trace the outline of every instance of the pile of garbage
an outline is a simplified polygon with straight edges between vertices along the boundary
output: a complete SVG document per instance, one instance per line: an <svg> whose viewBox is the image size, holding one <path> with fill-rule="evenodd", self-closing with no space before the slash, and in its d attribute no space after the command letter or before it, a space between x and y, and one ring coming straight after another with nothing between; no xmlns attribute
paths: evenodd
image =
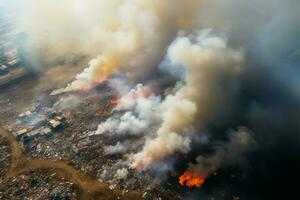
<svg viewBox="0 0 300 200"><path fill-rule="evenodd" d="M8 142L3 138L0 138L0 176L3 176L7 171L9 167L10 163L10 158L11 156Z"/></svg>
<svg viewBox="0 0 300 200"><path fill-rule="evenodd" d="M41 171L31 172L27 174L21 175L10 179L5 183L0 185L0 199L29 200L35 199L36 200L40 199L40 200L44 199L55 200L74 200L78 199L78 193L75 188L74 184L65 180L61 178L57 178L56 174L51 172Z"/></svg>

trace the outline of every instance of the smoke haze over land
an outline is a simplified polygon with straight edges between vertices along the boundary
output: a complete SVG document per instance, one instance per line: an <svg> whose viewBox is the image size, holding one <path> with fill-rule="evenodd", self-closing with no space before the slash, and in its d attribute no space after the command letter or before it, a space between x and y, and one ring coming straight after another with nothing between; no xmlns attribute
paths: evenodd
<svg viewBox="0 0 300 200"><path fill-rule="evenodd" d="M286 199L296 195L295 188L299 182L300 106L299 78L300 54L300 0L256 0L252 1L242 0L62 0L27 0L17 1L20 10L17 28L27 37L25 43L28 59L35 63L49 63L68 55L84 55L91 59L86 68L81 72L67 85L51 93L56 95L68 92L89 90L107 80L113 82L121 97L114 110L119 112L100 123L95 133L102 134L138 136L144 139L144 145L128 159L130 167L140 170L149 170L158 163L164 162L171 157L181 162L178 158L184 155L191 158L184 165L187 169L191 161L193 170L204 170L207 176L225 165L240 166L249 161L249 167L245 171L246 183L235 187L239 188L244 199ZM214 155L200 149L198 137L209 132L213 141L222 142L223 147L215 149ZM60 110L81 106L80 101L74 96L62 97L55 106ZM106 147L105 153L109 155L127 152L130 141ZM227 157L224 152L244 158L241 163L237 164ZM253 150L243 149L245 140L256 144ZM232 129L237 130L236 135L227 137L226 133ZM127 176L127 171L118 171L120 179ZM256 187L258 194L252 194L250 190ZM119 82L117 74L127 81ZM278 179L279 184L273 183L274 179Z"/></svg>

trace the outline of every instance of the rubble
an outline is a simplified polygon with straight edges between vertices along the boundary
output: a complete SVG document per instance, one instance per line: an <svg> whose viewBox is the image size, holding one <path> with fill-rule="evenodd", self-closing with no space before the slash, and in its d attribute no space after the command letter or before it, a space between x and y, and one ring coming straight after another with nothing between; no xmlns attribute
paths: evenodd
<svg viewBox="0 0 300 200"><path fill-rule="evenodd" d="M118 189L124 191L133 190L144 191L147 187L147 198L151 197L156 198L170 196L173 200L177 199L175 193L161 186L159 190L152 190L160 185L160 182L156 182L154 176L147 174L142 174L134 170L128 168L126 161L128 156L126 152L137 151L144 142L137 136L123 137L122 135L116 136L110 136L109 133L98 135L93 131L88 130L96 130L97 125L102 118L98 116L94 116L95 111L94 104L99 108L99 101L90 101L88 106L65 112L72 113L66 116L64 112L59 112L52 110L50 106L43 106L38 103L33 104L18 117L17 121L21 121L16 126L26 129L31 127L29 122L37 115L43 116L46 121L46 125L32 130L24 134L22 139L24 151L33 157L57 160L63 160L67 161L78 170L98 180L109 184L111 190ZM95 118L96 122L91 124L89 116ZM97 97L99 100L106 96L103 93ZM102 107L108 106L104 101ZM109 91L106 95L110 95ZM166 196L162 193L168 194Z"/></svg>
<svg viewBox="0 0 300 200"><path fill-rule="evenodd" d="M98 135L94 131L101 120L104 120L112 114L113 107L107 107L109 101L114 98L113 92L107 89L107 93L100 93L88 99L88 105L70 110L59 112L50 107L56 102L44 105L36 101L24 109L24 112L16 114L16 123L9 125L10 128L20 140L20 145L22 145L24 153L35 158L53 160L63 160L67 162L76 169L89 176L95 179L108 184L113 191L117 189L126 193L126 191L138 191L142 200L143 193L147 192L147 199L149 196L156 200L160 197L164 199L177 199L178 194L156 180L155 174L144 174L128 168L127 160L129 155L125 152L133 152L138 150L144 142L139 136L132 136L112 135L109 133ZM109 111L101 116L95 116L95 112L104 107ZM44 121L40 124L35 122L39 121ZM32 126L32 124L39 124L39 126ZM38 116L39 120L34 120ZM122 145L127 148L121 148Z"/></svg>
<svg viewBox="0 0 300 200"><path fill-rule="evenodd" d="M22 200L37 199L61 199L78 200L78 192L74 186L74 184L65 180L61 178L56 177L56 174L50 171L35 171L37 172L32 172L25 174L20 175L10 179L5 183L0 185L0 199L14 199L18 200L18 199Z"/></svg>
<svg viewBox="0 0 300 200"><path fill-rule="evenodd" d="M7 171L9 167L10 163L10 156L11 158L10 152L9 145L7 141L3 138L0 138L0 176L3 176Z"/></svg>

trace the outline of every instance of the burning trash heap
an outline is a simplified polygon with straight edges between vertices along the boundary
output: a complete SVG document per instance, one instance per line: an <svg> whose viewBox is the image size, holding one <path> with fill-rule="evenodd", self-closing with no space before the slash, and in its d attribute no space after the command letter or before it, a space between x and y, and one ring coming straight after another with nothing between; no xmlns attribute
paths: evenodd
<svg viewBox="0 0 300 200"><path fill-rule="evenodd" d="M109 156L121 155L121 161L102 169L99 175L99 180L113 183L111 187L120 180L128 179L128 175L133 170L139 172L152 170L156 173L169 173L174 170L173 165L177 156L187 154L193 151L193 146L204 141L199 136L207 136L205 132L209 123L220 116L230 112L229 108L224 108L225 104L230 106L234 101L233 97L238 93L238 78L242 70L242 65L244 58L242 53L228 46L224 38L211 34L209 30L203 30L193 38L183 35L178 36L167 50L167 54L162 66L166 71L173 66L178 66L185 72L184 77L177 82L176 87L163 89L163 87L150 82L150 85L138 84L131 88L124 78L112 77L108 81L110 85L115 87L119 94L119 98L110 99L110 103L113 107L110 115L98 125L97 129L86 133L89 137L102 136L114 141L119 138L115 143L104 147L104 155ZM214 150L211 154L199 155L195 158L196 164L191 161L186 170L178 179L179 184L189 187L202 187L208 177L213 174L224 164L235 163L254 148L256 142L251 130L238 126L235 131L225 130L225 137L228 142L214 146ZM93 81L89 87L86 87L82 90L93 88ZM117 172L113 177L109 171ZM221 79L224 85L218 85ZM51 95L58 95L57 90ZM175 160L171 162L168 164L168 159ZM165 166L160 169L160 165Z"/></svg>
<svg viewBox="0 0 300 200"><path fill-rule="evenodd" d="M78 168L85 169L102 181L111 183L111 190L117 185L128 184L130 189L138 189L131 185L138 185L138 178L135 178L136 184L129 184L133 177L138 177L147 184L152 181L152 189L156 185L170 183L172 191L187 192L187 198L199 195L205 199L215 199L214 193L220 194L219 199L240 199L239 195L249 199L265 199L273 195L273 189L282 189L270 183L270 176L281 174L279 179L287 180L286 176L281 175L285 168L297 168L291 161L299 161L299 139L296 135L300 130L298 123L300 108L298 81L299 51L300 45L296 36L300 33L299 26L299 2L292 0L286 2L263 0L254 2L231 0L220 1L176 0L164 0L86 1L80 0L72 3L68 0L63 0L59 5L49 0L41 2L30 0L24 6L22 29L28 36L28 46L36 60L42 59L49 60L72 53L82 53L92 58L86 67L68 84L54 88L49 94L53 99L60 98L56 104L72 110L94 109L94 116L87 112L85 118L82 114L79 125L82 131L75 136L77 143L70 146L80 160L88 154L93 155L87 164ZM54 131L55 127L60 126L62 118L38 116L29 120L30 134L24 129L19 130L16 135L34 136L38 130L45 134ZM109 85L116 94L102 99L90 100L107 92L103 86ZM228 178L238 176L238 180L227 187L222 187L232 179ZM27 121L31 113L26 112L19 119ZM76 94L86 96L78 101L71 96ZM260 193L255 196L252 189L259 186ZM105 165L96 162L103 158L107 159ZM285 186L282 191L287 191L294 188ZM294 183L296 179L292 178L286 182ZM277 155L287 161L282 163ZM49 29L40 29L46 24ZM263 183L257 184L259 178ZM145 199L149 193L144 193ZM94 106L97 100L98 106Z"/></svg>

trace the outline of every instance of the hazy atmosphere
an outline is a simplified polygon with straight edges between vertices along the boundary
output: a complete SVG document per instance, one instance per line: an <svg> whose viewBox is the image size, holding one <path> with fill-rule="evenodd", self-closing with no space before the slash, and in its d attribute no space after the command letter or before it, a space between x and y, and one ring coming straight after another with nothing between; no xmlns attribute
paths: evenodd
<svg viewBox="0 0 300 200"><path fill-rule="evenodd" d="M74 200L121 199L176 200L269 200L299 199L300 175L300 55L300 1L296 0L127 0L0 0L0 189L0 199L47 199L52 200L69 199Z"/></svg>

